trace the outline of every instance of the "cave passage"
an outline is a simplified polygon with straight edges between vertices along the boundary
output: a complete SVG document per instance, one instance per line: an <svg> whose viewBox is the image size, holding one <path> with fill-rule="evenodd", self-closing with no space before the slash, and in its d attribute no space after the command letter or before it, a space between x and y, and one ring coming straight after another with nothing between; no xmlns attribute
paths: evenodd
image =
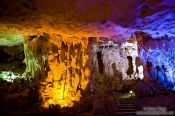
<svg viewBox="0 0 175 116"><path fill-rule="evenodd" d="M8 47L10 46L6 47L7 46L3 47L0 47L0 71L10 71L23 73L25 70L25 66L26 68L24 61L25 57L23 47L23 45L19 45L21 46L16 46Z"/></svg>
<svg viewBox="0 0 175 116"><path fill-rule="evenodd" d="M0 0L0 116L43 116L41 115L56 116L130 116L141 115L145 113L150 113L147 115L156 115L156 113L166 116L170 115L175 115L175 0Z"/></svg>

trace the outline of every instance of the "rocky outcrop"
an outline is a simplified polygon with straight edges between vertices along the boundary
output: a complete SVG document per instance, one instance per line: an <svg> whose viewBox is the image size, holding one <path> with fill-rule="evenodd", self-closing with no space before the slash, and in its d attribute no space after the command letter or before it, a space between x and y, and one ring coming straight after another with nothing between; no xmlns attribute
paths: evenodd
<svg viewBox="0 0 175 116"><path fill-rule="evenodd" d="M21 111L21 110L29 108L34 107L40 104L39 101L39 95L36 89L37 88L32 88L27 81L16 79L13 83L1 80L0 81L1 85L0 86L0 95L1 101L0 108L5 108L9 110L9 109L13 110L17 110Z"/></svg>
<svg viewBox="0 0 175 116"><path fill-rule="evenodd" d="M137 65L136 67L136 58L138 57L137 42L133 43L129 43L127 42L120 44L122 45L116 44L115 44L111 41L107 42L109 43L104 43L101 45L100 46L94 45L93 52L94 50L93 61L95 63L93 63L95 67L98 72L108 76L117 78L120 80L128 80L137 78L141 78L140 77L136 77L137 73L139 73L139 72L135 70L139 70L138 67Z"/></svg>
<svg viewBox="0 0 175 116"><path fill-rule="evenodd" d="M152 38L148 36L146 37L141 34L140 37L141 37L139 41L139 56L144 67L145 71L144 70L145 79L149 81L153 81L160 84L164 85L165 87L170 89L174 89L175 82L174 79L174 68L175 70L174 63L174 49L173 42L174 44L174 39L160 38L162 39L152 39Z"/></svg>
<svg viewBox="0 0 175 116"><path fill-rule="evenodd" d="M40 90L40 93L43 100L43 106L46 107L53 104L54 105L58 104L62 107L72 107L74 103L75 102L80 100L81 95L81 91L85 90L87 85L89 81L90 72L87 62L88 64L89 56L89 51L87 47L89 45L88 40L88 38L84 38L80 39L78 37L74 37L70 38L74 41L68 41L64 38L60 36L55 36L55 38L50 39L50 48L48 52L48 62L49 70L46 76L46 78L42 79Z"/></svg>
<svg viewBox="0 0 175 116"><path fill-rule="evenodd" d="M137 11L137 18L135 22L136 24L136 30L138 30L146 33L150 35L152 36L150 37L157 39L155 38L160 38L166 35L166 36L173 37L175 36L174 33L174 27L175 23L174 18L175 20L175 15L174 13L175 9L174 7L175 5L173 0L158 0L154 1L150 0L142 0L141 4L138 6Z"/></svg>
<svg viewBox="0 0 175 116"><path fill-rule="evenodd" d="M47 72L46 71L47 62L48 46L49 42L48 41L49 37L45 32L44 35L38 36L40 37L36 36L29 36L26 40L24 44L24 48L25 58L26 69L23 75L25 76L23 77L28 77L32 78L36 77L37 78L44 78L44 76L45 76Z"/></svg>

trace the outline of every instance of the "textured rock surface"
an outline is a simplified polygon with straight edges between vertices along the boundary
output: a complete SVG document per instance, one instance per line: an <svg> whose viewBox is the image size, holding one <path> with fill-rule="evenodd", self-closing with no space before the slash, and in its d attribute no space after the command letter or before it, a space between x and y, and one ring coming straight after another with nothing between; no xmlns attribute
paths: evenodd
<svg viewBox="0 0 175 116"><path fill-rule="evenodd" d="M6 0L1 0L0 5L0 46L11 46L24 44L24 48L26 68L24 76L34 77L33 81L36 88L40 90L40 96L45 107L60 107L56 105L58 104L62 107L67 106L73 106L74 102L80 101L84 102L79 107L84 106L89 108L89 110L95 114L99 114L108 113L105 109L111 110L111 112L115 111L112 94L111 89L116 88L122 88L125 90L129 88L128 86L118 86L122 79L129 79L137 77L143 78L143 70L144 72L144 81L152 82L151 84L157 83L163 85L167 88L174 89L175 82L174 75L175 70L174 63L174 42L173 38L175 37L174 28L175 19L174 10L174 0L127 0L123 1L119 0L85 0L87 1L77 0ZM136 90L138 96L151 96L162 90L155 88L155 86L144 82L141 82L136 85ZM28 95L28 92L23 96L23 94L18 92L14 95L9 95L5 101L12 101L21 95L22 97L21 101L25 103ZM87 98L90 102L88 105L81 96L86 87L89 87L90 91L85 98L92 93L96 94L92 97ZM103 43L103 39L118 42L117 44L110 43ZM92 50L92 43L88 44L90 36L92 41L96 41ZM91 49L93 61L89 62L91 58ZM130 42L137 38L136 43ZM18 105L22 108L22 103ZM113 107L110 109L109 103ZM93 103L91 99L95 99ZM92 110L89 106L93 106Z"/></svg>
<svg viewBox="0 0 175 116"><path fill-rule="evenodd" d="M45 76L47 72L46 70L47 62L48 46L48 40L49 38L47 34L45 34L38 37L36 36L27 37L29 38L25 41L24 45L25 61L26 65L26 69L24 73L24 77L27 76L25 77L30 77L35 78L33 77L40 78L44 78L44 76Z"/></svg>
<svg viewBox="0 0 175 116"><path fill-rule="evenodd" d="M111 41L107 42L109 43L104 43L101 45L100 46L96 45L92 46L94 47L93 63L96 69L94 69L98 72L110 77L114 77L119 79L117 80L129 80L137 78L143 78L141 77L137 77L135 76L139 76L136 71L136 70L140 70L138 68L138 66L136 66L136 58L138 57L138 53L137 42L130 43L128 42L121 43L121 45L119 44L115 44ZM143 72L139 72L142 73L143 75Z"/></svg>
<svg viewBox="0 0 175 116"><path fill-rule="evenodd" d="M0 4L1 26L1 31L4 31L4 24L9 28L7 29L12 29L12 27L20 33L29 35L33 29L40 32L53 30L53 31L70 35L75 34L75 31L79 35L103 35L107 36L111 35L120 34L120 27L114 27L105 23L108 21L112 22L117 25L124 27L128 27L137 30L143 31L151 35L155 38L160 37L166 35L173 37L174 35L174 7L175 5L173 0L158 0L154 1L150 0L139 0L141 1L133 0L129 0L125 1L115 0L108 1L102 0L91 0L87 1L75 0L68 1L58 0L44 0L46 1L38 0L32 0L28 1L18 0L14 2L13 0L2 0ZM128 28L127 31L131 31Z"/></svg>
<svg viewBox="0 0 175 116"><path fill-rule="evenodd" d="M37 92L36 89L32 88L31 85L23 80L20 80L16 79L13 83L4 81L2 80L0 80L1 83L0 88L0 92L1 90L0 94L1 102L0 107L1 109L5 108L13 110L22 110L28 108L33 107L37 105L38 105L39 101L38 99L39 97Z"/></svg>
<svg viewBox="0 0 175 116"><path fill-rule="evenodd" d="M47 107L52 104L58 104L62 107L72 107L74 102L76 102L80 100L81 95L81 91L85 90L89 81L90 72L87 62L88 64L89 56L89 50L87 47L89 43L88 42L88 38L82 38L80 39L76 37L72 38L72 40L74 40L78 39L78 41L70 42L72 41L65 41L63 37L59 36L59 38L50 39L50 49L48 53L48 58L47 63L48 61L49 70L46 78L42 80L42 85L40 91L41 94L43 99L44 104L42 106Z"/></svg>
<svg viewBox="0 0 175 116"><path fill-rule="evenodd" d="M147 36L147 37L142 34L140 35L141 42L139 39L139 57L140 57L142 61L141 61L143 65L145 70L144 73L145 79L149 81L154 81L165 86L166 87L170 89L174 89L174 84L175 86L174 79L174 73L175 69L174 64L174 47L173 42L174 44L174 39L167 38L155 39L151 39L151 37Z"/></svg>
<svg viewBox="0 0 175 116"><path fill-rule="evenodd" d="M158 0L154 1L150 0L143 0L143 2L138 6L138 10L137 14L138 16L136 20L136 26L139 28L137 29L151 35L154 38L160 38L166 35L170 37L174 37L175 35L174 31L175 29L174 27L175 23L174 18L175 20L175 13L174 15L175 7L174 9L175 4L173 0Z"/></svg>
<svg viewBox="0 0 175 116"><path fill-rule="evenodd" d="M24 56L23 46L21 44L20 46L6 47L5 46L1 47L0 48L0 71L9 71L7 70L12 71L12 69L15 73L15 71L20 72L22 72L24 70L25 66L24 62L23 62L25 57Z"/></svg>

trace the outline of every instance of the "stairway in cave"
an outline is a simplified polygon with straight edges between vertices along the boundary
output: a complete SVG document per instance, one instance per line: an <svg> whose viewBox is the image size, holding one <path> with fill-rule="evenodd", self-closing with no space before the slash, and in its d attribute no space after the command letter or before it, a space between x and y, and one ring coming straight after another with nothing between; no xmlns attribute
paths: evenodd
<svg viewBox="0 0 175 116"><path fill-rule="evenodd" d="M136 103L135 98L119 98L118 101L119 99L117 106L117 115L122 116L135 116L136 114Z"/></svg>

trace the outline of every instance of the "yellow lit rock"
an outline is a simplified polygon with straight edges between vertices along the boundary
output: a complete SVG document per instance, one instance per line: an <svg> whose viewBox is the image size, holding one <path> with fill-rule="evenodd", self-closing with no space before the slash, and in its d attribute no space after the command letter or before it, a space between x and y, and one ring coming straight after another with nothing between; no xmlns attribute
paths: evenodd
<svg viewBox="0 0 175 116"><path fill-rule="evenodd" d="M52 39L51 42L51 48L48 55L48 62L50 69L47 78L42 82L47 86L41 87L40 92L41 95L43 100L43 107L47 107L51 104L57 104L61 106L62 107L72 107L74 103L79 101L81 96L81 91L85 89L88 83L88 78L90 74L89 67L88 69L87 62L89 58L87 50L88 39L77 39L80 41L69 42L71 41L62 41L58 41L58 39Z"/></svg>

